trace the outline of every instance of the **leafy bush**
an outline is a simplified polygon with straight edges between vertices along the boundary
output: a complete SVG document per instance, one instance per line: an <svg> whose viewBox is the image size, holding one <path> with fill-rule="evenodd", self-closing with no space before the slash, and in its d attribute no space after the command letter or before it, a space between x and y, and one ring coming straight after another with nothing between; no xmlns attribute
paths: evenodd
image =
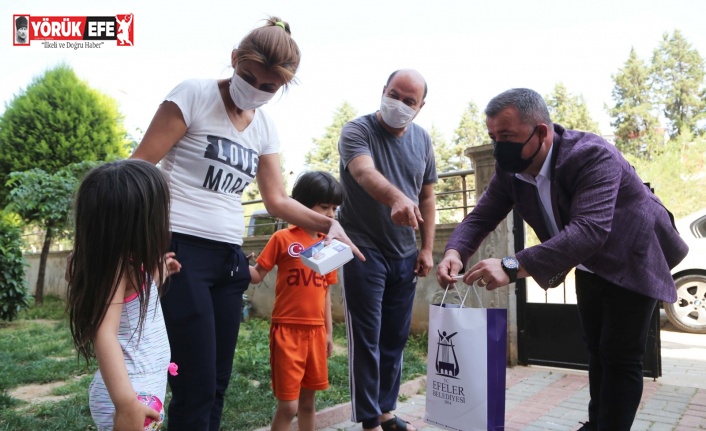
<svg viewBox="0 0 706 431"><path fill-rule="evenodd" d="M645 160L627 154L626 159L632 164L643 181L649 182L655 193L676 218L680 218L706 206L706 144L706 136L694 137L686 132L676 138L670 140L652 160Z"/></svg>
<svg viewBox="0 0 706 431"><path fill-rule="evenodd" d="M71 236L71 219L70 214L78 187L83 176L100 162L85 161L65 166L52 173L36 168L20 172L11 172L7 185L11 188L6 209L15 213L27 223L41 226L45 233L37 274L37 282L34 295L37 305L42 305L44 298L44 284L49 248L52 241Z"/></svg>
<svg viewBox="0 0 706 431"><path fill-rule="evenodd" d="M28 307L28 294L25 276L25 269L27 265L21 251L21 231L16 221L10 215L2 214L0 218L0 319L11 322L20 312Z"/></svg>

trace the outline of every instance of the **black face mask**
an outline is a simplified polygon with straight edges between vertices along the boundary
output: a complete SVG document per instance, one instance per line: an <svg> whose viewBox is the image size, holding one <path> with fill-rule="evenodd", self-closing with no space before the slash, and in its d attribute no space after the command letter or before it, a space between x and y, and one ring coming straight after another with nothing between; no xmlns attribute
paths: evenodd
<svg viewBox="0 0 706 431"><path fill-rule="evenodd" d="M524 146L528 143L535 133L538 126L535 126L529 138L523 143L519 143L507 141L494 142L494 152L493 154L500 168L505 171L515 173L519 173L525 171L531 164L534 158L538 153L542 145L538 145L537 149L533 155L528 159L522 159L521 154Z"/></svg>

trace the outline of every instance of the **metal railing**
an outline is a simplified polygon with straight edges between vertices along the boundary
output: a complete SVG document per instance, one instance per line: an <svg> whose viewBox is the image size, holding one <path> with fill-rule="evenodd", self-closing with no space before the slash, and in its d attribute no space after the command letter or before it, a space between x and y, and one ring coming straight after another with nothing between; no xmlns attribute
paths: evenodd
<svg viewBox="0 0 706 431"><path fill-rule="evenodd" d="M475 205L475 169L452 171L438 174L439 181L436 186L438 191L435 193L437 202L437 222L444 219L446 223L457 223L461 221ZM457 181L461 183L459 185L452 184ZM470 185L472 179L473 186ZM447 184L446 188L442 184Z"/></svg>
<svg viewBox="0 0 706 431"><path fill-rule="evenodd" d="M475 173L474 169L446 172L438 174L439 181L436 185L437 213L437 223L459 223L475 205ZM261 199L242 202L246 213L245 218L246 236L263 235L271 235L274 231L287 226L286 222L263 212L255 212L265 207ZM257 208L250 210L253 205L257 205Z"/></svg>
<svg viewBox="0 0 706 431"><path fill-rule="evenodd" d="M437 211L436 223L459 223L475 205L474 169L465 170L446 172L438 174L439 181L436 185ZM261 199L242 202L245 209L245 236L271 235L274 231L288 226L287 222L272 216L264 212L264 203ZM45 233L36 227L24 233L24 252L40 252ZM50 251L60 251L72 248L70 239L60 241L53 241Z"/></svg>

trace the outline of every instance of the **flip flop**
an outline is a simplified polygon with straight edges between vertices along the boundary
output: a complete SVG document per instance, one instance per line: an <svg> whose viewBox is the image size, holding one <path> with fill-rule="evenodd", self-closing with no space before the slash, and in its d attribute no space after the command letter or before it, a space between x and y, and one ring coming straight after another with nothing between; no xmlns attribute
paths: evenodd
<svg viewBox="0 0 706 431"><path fill-rule="evenodd" d="M392 416L394 417L380 424L383 431L407 431L409 422L404 421L396 416Z"/></svg>

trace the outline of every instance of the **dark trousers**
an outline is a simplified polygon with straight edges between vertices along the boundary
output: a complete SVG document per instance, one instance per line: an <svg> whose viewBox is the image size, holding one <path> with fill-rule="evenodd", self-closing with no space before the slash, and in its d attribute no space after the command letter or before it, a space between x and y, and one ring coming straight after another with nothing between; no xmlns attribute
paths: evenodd
<svg viewBox="0 0 706 431"><path fill-rule="evenodd" d="M172 361L178 365L178 376L168 376L172 395L167 414L169 431L215 431L219 429L225 394L230 378L240 322L240 310L243 294L250 282L248 263L239 246L175 233L172 237L171 249L182 266L181 272L170 277L167 285L167 289L161 301L170 344Z"/></svg>
<svg viewBox="0 0 706 431"><path fill-rule="evenodd" d="M576 286L578 309L585 343L590 354L589 371L590 400L588 409L590 422L598 430L629 431L634 420L641 399L643 388L643 357L645 352L649 325L657 300L627 290L611 283L592 273L576 269Z"/></svg>
<svg viewBox="0 0 706 431"><path fill-rule="evenodd" d="M395 409L400 386L403 351L408 338L417 279L414 270L417 254L403 259L387 259L377 249L359 248L366 257L365 263L355 258L343 267L343 284L349 355L349 374L353 415L354 422L363 422L364 428L377 421L380 414Z"/></svg>

